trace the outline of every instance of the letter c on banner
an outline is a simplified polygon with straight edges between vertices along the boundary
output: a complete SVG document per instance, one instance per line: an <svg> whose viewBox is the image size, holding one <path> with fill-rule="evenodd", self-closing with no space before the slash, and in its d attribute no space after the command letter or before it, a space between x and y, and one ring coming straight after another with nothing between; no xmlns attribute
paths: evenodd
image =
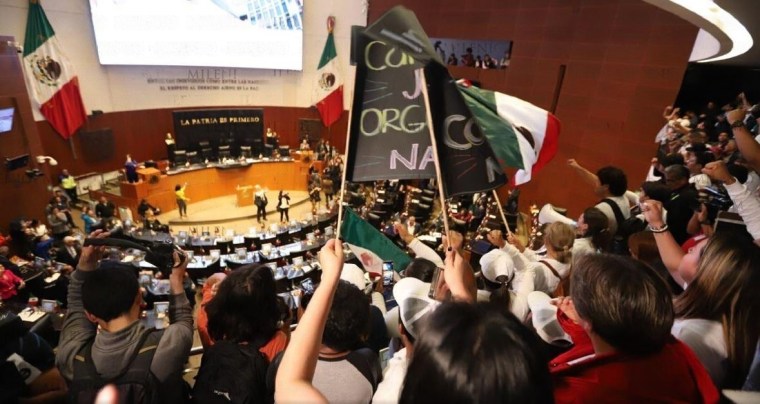
<svg viewBox="0 0 760 404"><path fill-rule="evenodd" d="M451 136L450 131L450 127L453 122L459 122L465 120L465 117L461 115L451 115L446 118L444 122L444 143L449 147L456 150L467 150L471 148L473 144L467 143L459 143L454 140Z"/></svg>

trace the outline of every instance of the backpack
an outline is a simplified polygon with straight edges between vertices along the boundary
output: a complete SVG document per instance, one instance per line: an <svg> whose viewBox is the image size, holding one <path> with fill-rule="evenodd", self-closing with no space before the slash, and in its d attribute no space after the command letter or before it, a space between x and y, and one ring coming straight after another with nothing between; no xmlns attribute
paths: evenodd
<svg viewBox="0 0 760 404"><path fill-rule="evenodd" d="M256 206L260 207L263 205L263 201L264 202L262 197L258 195L255 196L255 200L254 202Z"/></svg>
<svg viewBox="0 0 760 404"><path fill-rule="evenodd" d="M617 225L617 230L613 237L610 248L610 253L621 255L630 255L628 244L628 238L634 233L642 230L646 225L634 217L627 219L626 220L619 206L613 200L606 198L600 201L609 205L614 214Z"/></svg>
<svg viewBox="0 0 760 404"><path fill-rule="evenodd" d="M273 403L273 393L266 388L266 376L269 363L262 353L258 349L255 344L240 344L233 342L221 340L205 350L200 368L196 377L191 399L195 403Z"/></svg>
<svg viewBox="0 0 760 404"><path fill-rule="evenodd" d="M130 365L117 376L109 379L102 378L96 370L92 357L93 338L79 350L73 361L73 379L69 385L69 393L70 401L76 403L93 403L100 389L107 384L114 384L117 389L120 403L161 403L163 395L160 380L149 370L160 339L163 332L151 329L142 334L130 361ZM148 338L155 334L158 338Z"/></svg>

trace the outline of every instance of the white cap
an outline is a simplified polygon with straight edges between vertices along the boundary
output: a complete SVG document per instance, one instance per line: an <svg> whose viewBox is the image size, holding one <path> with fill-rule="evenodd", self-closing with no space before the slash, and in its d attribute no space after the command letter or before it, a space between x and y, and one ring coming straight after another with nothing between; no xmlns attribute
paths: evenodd
<svg viewBox="0 0 760 404"><path fill-rule="evenodd" d="M367 285L365 279L364 271L355 264L345 263L341 272L340 279L348 282L355 286L360 290L364 291Z"/></svg>
<svg viewBox="0 0 760 404"><path fill-rule="evenodd" d="M399 307L399 316L405 328L413 338L417 338L419 334L419 321L423 319L438 306L438 302L428 297L428 293L430 289L430 283L423 282L418 279L409 277L399 280L393 288L393 295Z"/></svg>
<svg viewBox="0 0 760 404"><path fill-rule="evenodd" d="M551 299L546 293L535 291L528 294L527 298L529 307L532 313L532 322L535 329L538 334L545 342L556 345L565 345L572 344L572 339L564 330L559 323L557 316L558 307L551 303Z"/></svg>
<svg viewBox="0 0 760 404"><path fill-rule="evenodd" d="M505 276L509 280L513 278L514 274L514 262L508 253L498 249L494 249L483 255L480 260L481 271L484 277L491 282L498 283L497 278L500 276Z"/></svg>

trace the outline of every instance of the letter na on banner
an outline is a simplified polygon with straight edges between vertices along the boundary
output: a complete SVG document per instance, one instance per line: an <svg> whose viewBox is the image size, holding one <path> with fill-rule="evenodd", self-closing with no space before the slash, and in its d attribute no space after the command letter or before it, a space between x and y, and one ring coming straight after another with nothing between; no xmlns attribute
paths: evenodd
<svg viewBox="0 0 760 404"><path fill-rule="evenodd" d="M391 151L390 158L390 169L395 171L398 167L396 162L400 162L405 167L410 170L424 170L427 168L427 164L434 163L434 156L432 146L427 147L419 166L417 166L417 161L419 145L418 143L413 143L411 147L410 157L407 159L395 149Z"/></svg>

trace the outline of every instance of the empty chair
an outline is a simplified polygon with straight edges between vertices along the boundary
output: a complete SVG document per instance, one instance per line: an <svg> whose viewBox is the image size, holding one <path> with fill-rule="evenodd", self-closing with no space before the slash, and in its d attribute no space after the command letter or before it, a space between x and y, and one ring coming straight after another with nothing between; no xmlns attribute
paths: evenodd
<svg viewBox="0 0 760 404"><path fill-rule="evenodd" d="M251 146L242 146L241 145L240 150L241 157L248 158L249 158L253 157L252 153L252 149Z"/></svg>
<svg viewBox="0 0 760 404"><path fill-rule="evenodd" d="M218 151L218 157L220 160L224 158L230 158L232 157L229 145L222 145L224 146L219 146Z"/></svg>
<svg viewBox="0 0 760 404"><path fill-rule="evenodd" d="M200 158L197 151L191 151L186 153L187 159L187 161L191 163L192 164L196 164L200 162Z"/></svg>
<svg viewBox="0 0 760 404"><path fill-rule="evenodd" d="M269 144L265 144L263 153L264 157L271 157L273 153L274 147L273 145Z"/></svg>
<svg viewBox="0 0 760 404"><path fill-rule="evenodd" d="M175 150L174 153L174 161L173 161L175 165L183 165L188 162L186 152L186 150Z"/></svg>
<svg viewBox="0 0 760 404"><path fill-rule="evenodd" d="M250 236L246 236L248 235L244 236L244 247L248 250L250 250L254 245L255 240L259 239L258 237Z"/></svg>
<svg viewBox="0 0 760 404"><path fill-rule="evenodd" d="M290 146L288 145L280 145L279 148L280 156L283 157L289 157L290 155Z"/></svg>
<svg viewBox="0 0 760 404"><path fill-rule="evenodd" d="M232 252L233 251L232 246L232 241L220 240L216 240L216 246L221 252L221 254L228 254Z"/></svg>
<svg viewBox="0 0 760 404"><path fill-rule="evenodd" d="M252 153L256 156L257 156L263 153L263 143L261 139L253 139L253 141L251 145L252 147Z"/></svg>
<svg viewBox="0 0 760 404"><path fill-rule="evenodd" d="M212 160L214 156L213 155L213 149L209 147L205 148L202 148L201 151L201 156L202 160Z"/></svg>

